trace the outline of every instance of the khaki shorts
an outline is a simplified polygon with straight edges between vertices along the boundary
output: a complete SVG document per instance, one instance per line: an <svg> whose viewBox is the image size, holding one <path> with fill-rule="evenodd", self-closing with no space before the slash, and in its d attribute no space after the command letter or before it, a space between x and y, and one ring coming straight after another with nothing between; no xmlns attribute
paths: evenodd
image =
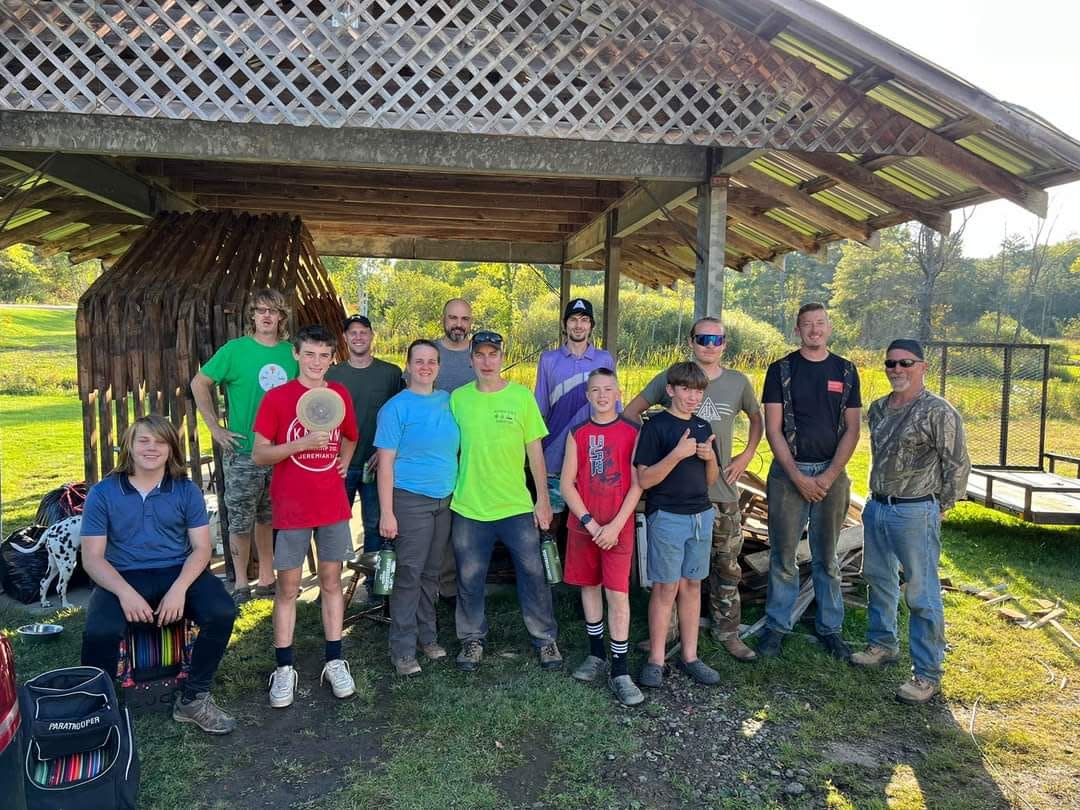
<svg viewBox="0 0 1080 810"><path fill-rule="evenodd" d="M250 455L226 451L223 455L224 478L225 484L224 504L228 512L230 532L236 534L243 534L251 531L254 523L270 525L272 521L269 489L272 467L258 465L253 462Z"/></svg>
<svg viewBox="0 0 1080 810"><path fill-rule="evenodd" d="M349 521L341 521L326 526L298 529L278 529L275 536L274 559L274 569L279 571L300 568L303 563L309 549L313 532L315 536L317 558L319 562L343 562L355 559Z"/></svg>

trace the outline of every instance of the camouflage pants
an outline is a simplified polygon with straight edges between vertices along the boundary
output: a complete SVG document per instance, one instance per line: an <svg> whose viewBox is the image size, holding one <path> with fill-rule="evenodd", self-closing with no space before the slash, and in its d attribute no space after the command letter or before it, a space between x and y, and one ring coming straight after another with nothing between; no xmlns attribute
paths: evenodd
<svg viewBox="0 0 1080 810"><path fill-rule="evenodd" d="M712 545L708 583L709 613L712 623L712 636L719 641L737 637L741 616L741 605L738 587L742 574L738 559L743 543L741 520L738 503L715 503L716 511L713 528Z"/></svg>
<svg viewBox="0 0 1080 810"><path fill-rule="evenodd" d="M253 523L271 524L272 514L269 496L269 484L273 467L257 465L253 462L250 455L226 451L223 456L224 478L225 489L224 502L228 512L228 521L231 534L244 534L252 531Z"/></svg>

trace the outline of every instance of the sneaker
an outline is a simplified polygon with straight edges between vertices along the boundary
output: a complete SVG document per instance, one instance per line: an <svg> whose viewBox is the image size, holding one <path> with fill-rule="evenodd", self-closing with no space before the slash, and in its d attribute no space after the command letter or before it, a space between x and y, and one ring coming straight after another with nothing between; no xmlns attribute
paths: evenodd
<svg viewBox="0 0 1080 810"><path fill-rule="evenodd" d="M756 660L758 655L753 649L748 646L737 636L733 636L728 638L719 640L720 643L735 660L742 662L751 662Z"/></svg>
<svg viewBox="0 0 1080 810"><path fill-rule="evenodd" d="M818 637L821 644L828 653L832 657L842 661L849 661L852 655L850 648L839 633L832 633Z"/></svg>
<svg viewBox="0 0 1080 810"><path fill-rule="evenodd" d="M940 692L940 683L914 676L908 681L900 686L896 693L897 700L909 705L921 705L929 702L934 696Z"/></svg>
<svg viewBox="0 0 1080 810"><path fill-rule="evenodd" d="M464 642L461 650L456 660L458 667L463 671L469 672L474 671L478 668L483 656L483 645L481 641L475 639Z"/></svg>
<svg viewBox="0 0 1080 810"><path fill-rule="evenodd" d="M421 674L422 671L415 657L405 657L393 660L393 662L397 675L404 677L411 677Z"/></svg>
<svg viewBox="0 0 1080 810"><path fill-rule="evenodd" d="M448 654L445 648L435 642L428 644L421 644L419 647L420 651L431 661L438 661L446 658Z"/></svg>
<svg viewBox="0 0 1080 810"><path fill-rule="evenodd" d="M563 659L554 640L540 647L538 653L541 667L545 670L560 670L563 665Z"/></svg>
<svg viewBox="0 0 1080 810"><path fill-rule="evenodd" d="M234 604L238 606L247 602L252 598L252 590L250 586L236 586L232 592L232 597Z"/></svg>
<svg viewBox="0 0 1080 810"><path fill-rule="evenodd" d="M584 682L593 682L597 676L607 670L607 660L589 654L582 663L573 671L572 676L575 679Z"/></svg>
<svg viewBox="0 0 1080 810"><path fill-rule="evenodd" d="M291 666L282 666L275 669L270 678L269 702L271 707L276 708L288 707L293 703L298 677L296 670Z"/></svg>
<svg viewBox="0 0 1080 810"><path fill-rule="evenodd" d="M276 593L276 580L266 585L262 585L256 584L252 590L252 594L253 598L263 599L264 598L273 598Z"/></svg>
<svg viewBox="0 0 1080 810"><path fill-rule="evenodd" d="M641 669L639 675L638 683L643 687L654 689L662 688L665 671L665 666L646 662Z"/></svg>
<svg viewBox="0 0 1080 810"><path fill-rule="evenodd" d="M348 698L355 694L355 685L348 662L342 659L335 659L325 663L324 667L320 676L320 685L328 680L335 697L341 699Z"/></svg>
<svg viewBox="0 0 1080 810"><path fill-rule="evenodd" d="M773 630L766 630L764 637L757 647L757 654L762 657L769 658L774 658L779 656L782 648L784 638L784 634Z"/></svg>
<svg viewBox="0 0 1080 810"><path fill-rule="evenodd" d="M632 706L640 704L644 701L644 695L629 675L621 675L614 678L609 678L608 683L609 687L615 696L619 703L625 706Z"/></svg>
<svg viewBox="0 0 1080 810"><path fill-rule="evenodd" d="M208 734L223 735L231 733L237 727L237 721L218 707L208 692L199 693L188 703L183 703L181 696L177 696L173 709L173 719L178 722L185 723L192 723Z"/></svg>
<svg viewBox="0 0 1080 810"><path fill-rule="evenodd" d="M717 685L720 681L720 674L699 659L687 662L679 661L676 667L693 680L702 685Z"/></svg>
<svg viewBox="0 0 1080 810"><path fill-rule="evenodd" d="M899 659L898 653L882 646L871 644L865 650L851 654L849 660L851 664L862 667L875 668L896 663Z"/></svg>

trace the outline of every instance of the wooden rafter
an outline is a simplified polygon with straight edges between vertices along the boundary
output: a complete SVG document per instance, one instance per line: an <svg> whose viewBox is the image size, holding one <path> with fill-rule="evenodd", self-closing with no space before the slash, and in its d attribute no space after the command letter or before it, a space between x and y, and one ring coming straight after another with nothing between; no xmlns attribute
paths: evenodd
<svg viewBox="0 0 1080 810"><path fill-rule="evenodd" d="M86 227L68 236L59 239L46 241L40 246L38 252L45 257L50 257L71 250L81 248L114 236L129 229L131 226L111 224L106 224Z"/></svg>
<svg viewBox="0 0 1080 810"><path fill-rule="evenodd" d="M871 237L871 230L866 224L852 219L805 193L783 183L752 167L748 167L732 175L739 181L767 195L804 216L845 238L866 243Z"/></svg>
<svg viewBox="0 0 1080 810"><path fill-rule="evenodd" d="M729 201L728 208L729 214L737 221L743 223L748 227L760 232L795 250L808 254L816 254L820 252L822 247L820 243L777 221L763 214L758 214L751 208L733 204Z"/></svg>

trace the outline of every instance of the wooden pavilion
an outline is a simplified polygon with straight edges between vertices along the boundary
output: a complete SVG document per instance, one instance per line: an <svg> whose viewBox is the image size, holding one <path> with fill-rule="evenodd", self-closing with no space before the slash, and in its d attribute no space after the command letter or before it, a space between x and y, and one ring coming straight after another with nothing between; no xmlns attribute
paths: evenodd
<svg viewBox="0 0 1080 810"><path fill-rule="evenodd" d="M879 229L913 219L947 233L952 209L999 197L1045 215L1048 186L1080 179L1080 144L1024 108L1003 102L811 0L233 0L211 4L189 0L0 1L0 247L30 242L46 253L116 263L156 214L210 210L299 215L322 255L546 263L563 267L563 297L572 267L605 272L605 339L614 348L620 275L654 286L694 279L696 313L719 313L723 306L723 272L794 250L812 254L838 238L873 244Z"/></svg>

